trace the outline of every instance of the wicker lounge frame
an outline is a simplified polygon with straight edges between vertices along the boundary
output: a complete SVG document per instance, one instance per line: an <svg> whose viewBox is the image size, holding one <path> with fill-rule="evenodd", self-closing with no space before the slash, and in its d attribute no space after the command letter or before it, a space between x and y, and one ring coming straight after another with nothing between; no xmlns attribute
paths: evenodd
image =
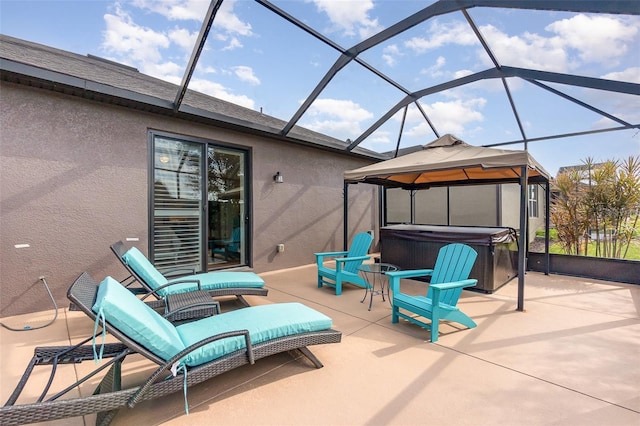
<svg viewBox="0 0 640 426"><path fill-rule="evenodd" d="M164 302L157 293L158 289L155 290L145 282L144 278L137 274L127 263L123 257L128 249L121 240L109 246L112 251L126 269L130 275L121 282L133 291L135 289L128 287L137 281L147 293L159 299L145 302L155 309L164 307ZM243 296L250 295L267 296L268 290L264 288L240 287L232 287L228 288L214 289L208 291L212 297L229 296L235 296L244 306L250 306ZM182 275L196 273L193 269L172 270L172 273L180 273L182 270Z"/></svg>
<svg viewBox="0 0 640 426"><path fill-rule="evenodd" d="M97 413L96 425L108 425L122 407L132 408L139 402L183 391L184 375L171 376L170 370L173 363L193 351L209 343L232 336L245 336L246 348L189 369L187 376L187 387L203 382L235 368L248 364L253 364L256 360L283 352L297 350L310 360L317 369L324 366L306 346L341 342L341 332L333 329L305 333L274 339L257 344L252 344L247 330L239 330L212 336L187 348L170 359L165 361L141 346L107 322L105 326L108 331L122 343L104 344L103 360L110 359L90 373L62 391L45 399L57 365L87 361L93 362L94 356L92 344L87 344L91 337L74 346L36 347L33 357L15 390L5 405L0 408L0 425L10 425L40 422ZM142 385L126 389L120 389L122 363L128 354L138 353L159 365ZM78 308L95 321L96 314L91 310L97 295L98 284L85 272L78 277L68 291L67 296ZM23 405L14 405L27 382L35 365L48 365L52 367L51 379L37 402ZM58 399L87 380L108 368L109 369L92 396L67 399Z"/></svg>

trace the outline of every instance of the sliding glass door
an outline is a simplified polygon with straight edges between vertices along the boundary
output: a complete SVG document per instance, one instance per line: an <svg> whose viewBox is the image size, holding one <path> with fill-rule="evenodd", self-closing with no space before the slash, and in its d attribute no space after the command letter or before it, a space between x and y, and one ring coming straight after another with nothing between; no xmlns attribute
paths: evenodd
<svg viewBox="0 0 640 426"><path fill-rule="evenodd" d="M220 265L230 266L231 265L246 264L245 253L246 230L245 175L245 154L239 151L210 145L207 150L208 172L208 189L207 193L208 211L208 261L210 270Z"/></svg>
<svg viewBox="0 0 640 426"><path fill-rule="evenodd" d="M153 169L153 180L151 200L151 258L157 268L164 272L177 268L193 268L197 271L217 269L247 263L247 233L248 218L246 207L246 179L247 151L216 145L207 141L185 140L152 133Z"/></svg>

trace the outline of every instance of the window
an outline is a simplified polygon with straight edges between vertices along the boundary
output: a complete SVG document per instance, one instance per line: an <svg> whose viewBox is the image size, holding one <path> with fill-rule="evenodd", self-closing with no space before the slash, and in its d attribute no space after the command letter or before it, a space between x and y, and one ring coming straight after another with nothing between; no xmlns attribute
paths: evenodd
<svg viewBox="0 0 640 426"><path fill-rule="evenodd" d="M539 201L538 194L539 190L538 185L528 185L528 202L529 218L539 218L539 206L538 199Z"/></svg>
<svg viewBox="0 0 640 426"><path fill-rule="evenodd" d="M197 271L217 269L234 265L247 264L248 215L246 209L247 180L246 171L248 154L246 150L222 146L206 141L178 139L164 135L151 133L153 157L150 233L151 237L151 257L156 267L162 271L178 268L193 268Z"/></svg>

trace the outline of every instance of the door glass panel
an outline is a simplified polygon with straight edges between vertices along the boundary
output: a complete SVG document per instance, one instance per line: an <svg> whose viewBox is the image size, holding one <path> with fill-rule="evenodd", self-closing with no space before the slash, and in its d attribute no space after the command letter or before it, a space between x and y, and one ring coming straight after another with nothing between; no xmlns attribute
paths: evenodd
<svg viewBox="0 0 640 426"><path fill-rule="evenodd" d="M156 136L154 140L154 184L153 209L153 233L152 262L161 271L177 268L193 268L197 271L202 271L203 246L202 241L203 218L202 193L202 156L203 144L168 139Z"/></svg>
<svg viewBox="0 0 640 426"><path fill-rule="evenodd" d="M207 176L208 182L207 198L208 204L208 269L213 269L246 263L246 223L245 154L241 151L221 147L209 146L207 152L208 172Z"/></svg>

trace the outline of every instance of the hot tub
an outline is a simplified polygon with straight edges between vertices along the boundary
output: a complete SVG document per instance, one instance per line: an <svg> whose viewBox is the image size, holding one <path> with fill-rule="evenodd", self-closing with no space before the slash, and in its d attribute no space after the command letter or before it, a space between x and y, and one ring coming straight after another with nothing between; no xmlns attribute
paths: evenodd
<svg viewBox="0 0 640 426"><path fill-rule="evenodd" d="M478 257L470 274L470 278L478 279L478 284L470 289L491 293L499 288L517 276L517 234L513 228L493 227L448 226L426 225L392 225L380 228L381 261L385 263L391 263L402 269L429 269L434 267L439 248L450 243L464 243L474 248L478 253Z"/></svg>

